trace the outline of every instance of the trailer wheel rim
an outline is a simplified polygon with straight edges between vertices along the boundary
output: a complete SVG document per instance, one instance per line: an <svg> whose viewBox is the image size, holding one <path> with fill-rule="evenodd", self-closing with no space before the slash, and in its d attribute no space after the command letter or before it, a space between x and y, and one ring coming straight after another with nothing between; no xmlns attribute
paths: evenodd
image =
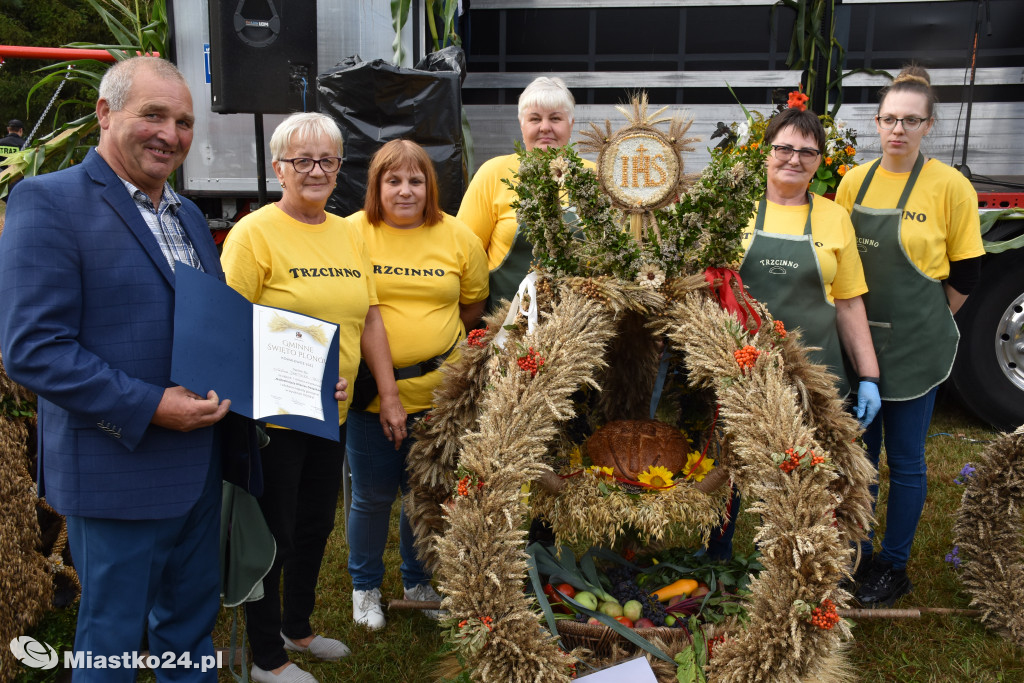
<svg viewBox="0 0 1024 683"><path fill-rule="evenodd" d="M1024 292L1005 309L1000 319L995 337L995 346L996 356L1000 369L1007 379L1019 389L1024 392Z"/></svg>

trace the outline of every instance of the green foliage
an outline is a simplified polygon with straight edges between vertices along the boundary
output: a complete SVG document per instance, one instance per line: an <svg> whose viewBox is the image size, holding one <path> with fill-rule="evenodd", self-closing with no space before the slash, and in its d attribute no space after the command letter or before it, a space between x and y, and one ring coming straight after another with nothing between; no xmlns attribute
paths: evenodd
<svg viewBox="0 0 1024 683"><path fill-rule="evenodd" d="M36 414L36 406L35 401L25 401L17 400L7 396L2 396L0 399L0 416L18 419L25 418L33 418Z"/></svg>
<svg viewBox="0 0 1024 683"><path fill-rule="evenodd" d="M763 158L755 147L743 154L713 150L711 161L694 184L674 205L652 212L653 238L639 244L627 229L628 216L613 208L607 196L602 192L596 175L585 167L571 145L561 148L537 149L527 152L517 145L521 165L515 179L504 181L517 192L518 199L513 203L523 234L534 246L534 262L556 276L598 277L606 274L624 280L639 281L641 273L653 282L717 266L735 264L741 255L741 234L753 212L753 198L763 194Z"/></svg>
<svg viewBox="0 0 1024 683"><path fill-rule="evenodd" d="M63 652L72 650L75 636L78 611L78 602L68 607L54 610L47 613L36 627L27 634L39 641L46 643L53 647L62 661L57 667L47 670L24 667L22 672L18 678L19 683L53 683L65 679L71 673L63 667Z"/></svg>
<svg viewBox="0 0 1024 683"><path fill-rule="evenodd" d="M425 0L425 11L428 28L432 42L432 51L437 51L449 45L461 46L461 39L455 29L456 17L459 4L458 0ZM408 21L411 9L411 0L391 0L392 25L395 32L395 36L392 47L394 56L392 61L397 65L401 65L405 57L404 48L401 41L401 33Z"/></svg>
<svg viewBox="0 0 1024 683"><path fill-rule="evenodd" d="M850 75L859 73L892 76L884 70L861 68L843 72L841 66L845 59L845 50L835 36L835 7L838 0L778 0L772 8L771 26L774 26L774 14L780 6L793 10L796 14L786 65L792 70L807 71L803 91L812 101L819 86L825 90L824 110L834 117L842 104L842 79ZM824 73L819 73L815 62L819 55L824 59ZM828 27L823 26L826 7L830 10L832 22Z"/></svg>
<svg viewBox="0 0 1024 683"><path fill-rule="evenodd" d="M83 59L50 64L37 71L46 74L28 91L29 100L38 92L55 91L64 82L75 85L89 97L87 101L76 99L66 100L56 105L55 118L66 105L89 105L87 113L58 127L51 133L40 138L36 143L6 159L7 168L0 174L0 198L7 195L12 184L23 177L64 168L83 159L92 141L90 137L97 127L94 105L100 81L109 64L97 60ZM166 53L168 30L165 0L83 0L114 39L113 43L70 42L65 46L102 51L122 60L139 53Z"/></svg>

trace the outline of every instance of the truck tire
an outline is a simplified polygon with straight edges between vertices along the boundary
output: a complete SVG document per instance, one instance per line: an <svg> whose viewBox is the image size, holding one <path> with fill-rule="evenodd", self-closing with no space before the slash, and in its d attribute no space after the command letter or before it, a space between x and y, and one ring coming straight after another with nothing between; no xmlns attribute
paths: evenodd
<svg viewBox="0 0 1024 683"><path fill-rule="evenodd" d="M982 271L981 282L955 317L962 337L951 377L952 384L963 403L979 417L1001 431L1010 432L1024 422L1024 255L1016 250L987 257Z"/></svg>

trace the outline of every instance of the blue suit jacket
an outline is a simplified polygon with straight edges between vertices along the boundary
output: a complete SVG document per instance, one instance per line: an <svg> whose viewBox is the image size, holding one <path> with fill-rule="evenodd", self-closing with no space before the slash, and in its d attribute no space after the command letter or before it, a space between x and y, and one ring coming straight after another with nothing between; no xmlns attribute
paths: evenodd
<svg viewBox="0 0 1024 683"><path fill-rule="evenodd" d="M82 165L22 181L12 191L0 245L0 344L6 369L12 379L36 392L39 398L39 493L61 514L122 519L156 519L183 515L199 498L215 449L222 446L222 425L181 433L149 424L170 378L174 307L174 274L124 184L96 151L91 149ZM185 198L178 216L206 271L224 280L216 248L200 210ZM256 447L245 444L242 449L250 456ZM251 467L258 468L258 458L250 458Z"/></svg>

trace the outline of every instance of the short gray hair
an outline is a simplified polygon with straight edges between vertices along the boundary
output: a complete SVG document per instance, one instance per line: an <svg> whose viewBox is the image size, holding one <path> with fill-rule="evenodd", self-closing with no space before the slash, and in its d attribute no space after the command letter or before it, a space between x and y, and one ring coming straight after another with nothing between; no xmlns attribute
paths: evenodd
<svg viewBox="0 0 1024 683"><path fill-rule="evenodd" d="M99 89L99 99L105 100L112 111L121 111L127 103L137 69L142 68L150 69L152 74L160 78L178 81L188 87L184 77L174 64L162 58L149 56L137 56L118 62L109 68L102 78Z"/></svg>
<svg viewBox="0 0 1024 683"><path fill-rule="evenodd" d="M297 135L300 140L314 140L322 137L326 137L337 146L338 156L342 156L343 140L341 132L336 122L328 116L317 112L295 113L286 118L275 130L269 142L273 161L279 161L287 151L293 137Z"/></svg>
<svg viewBox="0 0 1024 683"><path fill-rule="evenodd" d="M521 94L518 101L518 118L522 123L526 110L535 107L547 110L563 110L567 112L570 120L574 120L575 100L562 79L557 77L542 77L537 78L526 87Z"/></svg>

